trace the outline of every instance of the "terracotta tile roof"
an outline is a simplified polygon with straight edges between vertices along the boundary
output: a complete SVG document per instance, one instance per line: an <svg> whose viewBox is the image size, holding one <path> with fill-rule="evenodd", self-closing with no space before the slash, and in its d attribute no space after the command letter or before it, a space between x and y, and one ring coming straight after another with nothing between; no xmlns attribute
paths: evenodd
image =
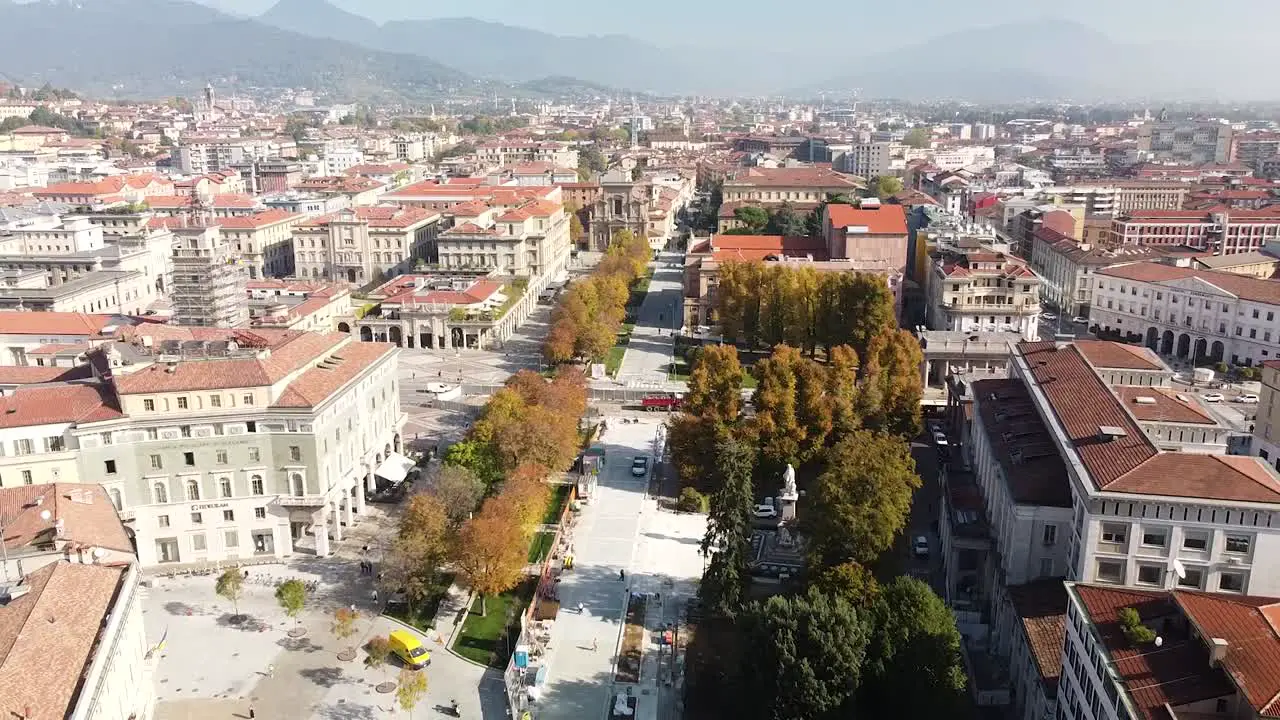
<svg viewBox="0 0 1280 720"><path fill-rule="evenodd" d="M115 319L109 315L93 315L84 313L0 311L0 334L62 336L96 336L104 326L112 325Z"/></svg>
<svg viewBox="0 0 1280 720"><path fill-rule="evenodd" d="M1119 610L1133 607L1147 626L1158 626L1162 618L1177 618L1181 613L1171 596L1179 593L1137 591L1086 585L1073 585L1074 590L1112 661L1112 667L1133 700L1141 720L1174 720L1165 709L1166 703L1172 707L1234 694L1234 688L1223 669L1210 666L1204 642L1184 634L1161 629L1162 637L1168 635L1160 648L1133 646L1124 635L1118 619Z"/></svg>
<svg viewBox="0 0 1280 720"><path fill-rule="evenodd" d="M1113 389L1126 408L1140 421L1216 425L1217 421L1198 405L1190 395L1183 395L1167 388L1124 386L1118 386Z"/></svg>
<svg viewBox="0 0 1280 720"><path fill-rule="evenodd" d="M304 217L303 215L286 211L281 209L272 209L250 215L219 218L217 224L227 230L239 230L256 229L300 219Z"/></svg>
<svg viewBox="0 0 1280 720"><path fill-rule="evenodd" d="M0 386L23 385L31 385L56 382L65 382L84 379L91 377L92 373L88 365L81 365L74 367L30 366L0 366Z"/></svg>
<svg viewBox="0 0 1280 720"><path fill-rule="evenodd" d="M1088 340L1078 340L1073 343L1080 353L1096 368L1148 370L1163 370L1164 366L1149 348L1108 341Z"/></svg>
<svg viewBox="0 0 1280 720"><path fill-rule="evenodd" d="M1062 657L1065 640L1068 597L1063 580L1059 578L1045 578L1027 584L1011 586L1007 589L1015 611L1019 616L1029 649L1049 696L1053 696L1062 672Z"/></svg>
<svg viewBox="0 0 1280 720"><path fill-rule="evenodd" d="M503 288L502 283L494 280L479 280L463 291L422 289L417 288L412 276L402 276L393 283L389 283L377 289L375 293L386 292L386 298L383 303L389 305L410 303L460 305L475 305L490 299Z"/></svg>
<svg viewBox="0 0 1280 720"><path fill-rule="evenodd" d="M815 259L825 259L827 255L825 239L806 237L787 237L775 235L734 235L718 234L711 237L711 250L713 259L720 262L729 261L747 261L762 260L770 256L789 257L804 257L812 254Z"/></svg>
<svg viewBox="0 0 1280 720"><path fill-rule="evenodd" d="M436 218L439 214L420 208L404 207L398 206L361 206L317 217L303 222L299 227L324 227L335 221L342 221L346 218L367 222L370 227L395 228L406 228Z"/></svg>
<svg viewBox="0 0 1280 720"><path fill-rule="evenodd" d="M101 485L84 483L51 483L45 484L0 488L0 526L3 530L3 543L8 550L15 551L38 541L47 542L57 522L61 519L63 530L60 539L88 547L96 546L127 553L133 553L132 544L107 493ZM40 516L45 510L51 514L47 521Z"/></svg>
<svg viewBox="0 0 1280 720"><path fill-rule="evenodd" d="M491 209L487 204L479 200L474 200L456 205L448 210L445 214L451 214L456 217L476 217Z"/></svg>
<svg viewBox="0 0 1280 720"><path fill-rule="evenodd" d="M1222 666L1260 717L1275 717L1280 714L1280 639L1277 635L1277 620L1280 615L1280 599L1175 591L1172 597L1183 613L1198 629L1202 637L1221 638L1227 641L1228 648Z"/></svg>
<svg viewBox="0 0 1280 720"><path fill-rule="evenodd" d="M179 361L170 373L166 364L156 363L135 372L116 374L114 381L119 393L123 395L248 387L262 387L274 384L351 340L346 333L299 333L283 331L289 333L289 339L271 347L264 357L236 357ZM266 333L265 329L253 332Z"/></svg>
<svg viewBox="0 0 1280 720"><path fill-rule="evenodd" d="M288 385L274 405L280 407L313 407L322 403L368 368L385 357L397 351L396 346L390 343L350 342L331 355L329 360L305 371Z"/></svg>
<svg viewBox="0 0 1280 720"><path fill-rule="evenodd" d="M218 194L211 197L209 206L215 209L253 209L259 207L261 203L252 196L236 194ZM188 195L164 195L146 197L145 202L150 208L160 210L172 210L190 208L197 199Z"/></svg>
<svg viewBox="0 0 1280 720"><path fill-rule="evenodd" d="M869 234L906 234L908 229L903 206L886 204L874 209L864 209L842 204L827 205L827 213L831 228L866 227Z"/></svg>
<svg viewBox="0 0 1280 720"><path fill-rule="evenodd" d="M1025 342L1018 345L1018 352L1023 356L1036 382L1048 397L1053 410L1094 481L1100 489L1142 464L1157 454L1144 432L1124 410L1108 387L1094 371L1074 344L1057 348L1053 342ZM1099 439L1099 429L1103 426L1118 427L1127 435L1107 441Z"/></svg>
<svg viewBox="0 0 1280 720"><path fill-rule="evenodd" d="M1074 343L1058 349L1053 342L1026 342L1018 344L1018 349L1094 483L1099 490L1134 494L1201 498L1241 502L1280 503L1280 475L1257 457L1205 455L1158 451L1119 399L1094 371ZM1103 427L1119 428L1125 436L1105 439L1100 432Z"/></svg>
<svg viewBox="0 0 1280 720"><path fill-rule="evenodd" d="M73 383L46 384L18 388L15 392L0 398L0 428L28 427L38 425L66 423L87 423L123 417L117 401L107 386Z"/></svg>
<svg viewBox="0 0 1280 720"><path fill-rule="evenodd" d="M725 181L725 185L736 186L743 185L761 187L795 187L846 188L851 190L863 187L854 177L828 169L803 167L804 168L750 168Z"/></svg>
<svg viewBox="0 0 1280 720"><path fill-rule="evenodd" d="M1152 283L1171 283L1178 280L1194 278L1242 299L1269 304L1280 304L1280 281L1257 278L1225 272L1179 267L1157 263L1133 263L1099 270L1098 274L1132 281Z"/></svg>
<svg viewBox="0 0 1280 720"><path fill-rule="evenodd" d="M99 647L97 640L127 571L126 567L77 564L61 561L39 569L25 577L26 594L0 607L0 708L6 716L42 719L69 717L94 649Z"/></svg>

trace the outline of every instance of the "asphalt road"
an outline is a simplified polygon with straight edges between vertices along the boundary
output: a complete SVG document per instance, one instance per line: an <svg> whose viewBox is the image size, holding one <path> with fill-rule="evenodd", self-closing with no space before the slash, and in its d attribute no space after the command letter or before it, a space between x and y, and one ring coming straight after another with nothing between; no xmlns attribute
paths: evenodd
<svg viewBox="0 0 1280 720"><path fill-rule="evenodd" d="M674 344L674 331L679 328L682 318L682 270L667 267L668 263L682 262L683 255L664 251L660 256L646 296L637 314L636 323L617 378L624 383L631 381L666 381Z"/></svg>

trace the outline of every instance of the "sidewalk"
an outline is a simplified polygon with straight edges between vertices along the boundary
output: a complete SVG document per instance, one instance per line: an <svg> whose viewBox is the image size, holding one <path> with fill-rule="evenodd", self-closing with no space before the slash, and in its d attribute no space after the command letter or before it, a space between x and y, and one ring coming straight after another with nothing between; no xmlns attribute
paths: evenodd
<svg viewBox="0 0 1280 720"><path fill-rule="evenodd" d="M440 602L433 624L436 631L442 639L445 647L451 647L454 637L461 625L471 601L471 593L454 582L450 587L446 595Z"/></svg>

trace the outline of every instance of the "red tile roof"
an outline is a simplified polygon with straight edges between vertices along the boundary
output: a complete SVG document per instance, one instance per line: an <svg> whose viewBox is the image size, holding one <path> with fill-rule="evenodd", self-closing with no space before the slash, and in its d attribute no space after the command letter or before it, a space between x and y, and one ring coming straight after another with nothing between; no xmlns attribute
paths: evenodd
<svg viewBox="0 0 1280 720"><path fill-rule="evenodd" d="M29 366L0 366L0 386L34 385L38 384L86 379L93 375L88 365L80 365L75 367Z"/></svg>
<svg viewBox="0 0 1280 720"><path fill-rule="evenodd" d="M1270 466L1255 457L1204 455L1158 451L1132 415L1091 367L1074 343L1060 348L1051 342L1026 342L1018 344L1018 352L1025 361L1035 382L1046 396L1054 413L1098 490L1137 494L1267 503L1280 502L1280 478ZM1100 429L1104 427L1119 428L1124 437L1103 438Z"/></svg>
<svg viewBox="0 0 1280 720"><path fill-rule="evenodd" d="M1054 696L1062 671L1062 656L1065 640L1068 597L1062 578L1045 578L1027 584L1008 587L1008 594L1022 625L1030 652L1050 697Z"/></svg>
<svg viewBox="0 0 1280 720"><path fill-rule="evenodd" d="M51 185L33 192L35 197L82 196L103 196L119 194L127 188L136 189L144 189L153 184L173 186L169 180L149 173L143 174L117 175L95 182L70 182Z"/></svg>
<svg viewBox="0 0 1280 720"><path fill-rule="evenodd" d="M95 546L133 554L133 549L130 540L107 493L101 485L85 483L51 483L35 485L20 485L0 489L0 526L3 530L2 542L7 549L14 551L46 538L58 521L62 521L63 530L61 539L86 546ZM40 516L43 510L51 514L47 521Z"/></svg>
<svg viewBox="0 0 1280 720"><path fill-rule="evenodd" d="M827 255L825 240L821 238L803 237L787 237L775 235L739 235L720 234L712 236L710 250L715 261L747 261L762 260L770 256L787 257L804 257L811 254L816 259L825 259Z"/></svg>
<svg viewBox="0 0 1280 720"><path fill-rule="evenodd" d="M844 188L851 190L862 187L854 177L824 168L801 167L803 168L750 168L725 181L725 185L744 185L762 187Z"/></svg>
<svg viewBox="0 0 1280 720"><path fill-rule="evenodd" d="M907 223L903 207L899 205L886 204L874 209L864 209L842 204L832 204L827 206L827 214L831 228L866 227L869 234L898 234L905 235L907 231Z"/></svg>
<svg viewBox="0 0 1280 720"><path fill-rule="evenodd" d="M7 334L54 336L93 336L99 334L102 328L112 324L113 316L63 312L40 312L0 311L0 335Z"/></svg>
<svg viewBox="0 0 1280 720"><path fill-rule="evenodd" d="M1127 386L1118 386L1113 389L1126 408L1140 421L1211 425L1216 425L1217 421L1195 402L1190 395L1184 395L1167 388Z"/></svg>
<svg viewBox="0 0 1280 720"><path fill-rule="evenodd" d="M281 209L272 209L250 215L219 218L216 223L226 230L240 230L257 229L273 225L303 219L303 215L286 211Z"/></svg>
<svg viewBox="0 0 1280 720"><path fill-rule="evenodd" d="M343 221L348 218L369 223L369 227L394 228L407 228L437 217L436 213L420 208L410 208L398 206L364 206L348 209L314 218L301 223L301 227L324 227L335 221Z"/></svg>
<svg viewBox="0 0 1280 720"><path fill-rule="evenodd" d="M322 403L353 380L363 371L397 350L396 346L390 343L352 342L345 345L331 355L331 361L311 367L290 383L274 404L279 407L313 407Z"/></svg>
<svg viewBox="0 0 1280 720"><path fill-rule="evenodd" d="M33 571L22 580L28 592L0 607L0 710L9 717L58 718L70 716L94 650L101 647L98 640L126 572L126 567L83 564L60 561Z"/></svg>
<svg viewBox="0 0 1280 720"><path fill-rule="evenodd" d="M1076 340L1073 344L1082 355L1096 368L1147 370L1163 370L1164 366L1149 348L1108 341L1088 340Z"/></svg>
<svg viewBox="0 0 1280 720"><path fill-rule="evenodd" d="M351 341L346 333L304 333L281 331L287 335L287 339L272 346L264 357L237 357L179 361L172 369L161 363L156 363L134 372L116 374L114 381L119 393L124 395L249 387L262 387L274 384ZM255 333L267 334L267 330L254 330Z"/></svg>
<svg viewBox="0 0 1280 720"><path fill-rule="evenodd" d="M11 394L0 397L0 428L10 428L63 423L83 423L96 422L123 417L117 401L107 387L100 385L69 383L21 387Z"/></svg>

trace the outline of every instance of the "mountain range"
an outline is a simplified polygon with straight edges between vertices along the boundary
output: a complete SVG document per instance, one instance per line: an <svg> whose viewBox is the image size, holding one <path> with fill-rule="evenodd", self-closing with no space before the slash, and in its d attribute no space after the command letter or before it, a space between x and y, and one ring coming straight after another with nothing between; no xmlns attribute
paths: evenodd
<svg viewBox="0 0 1280 720"><path fill-rule="evenodd" d="M1032 99L1104 99L1154 97L1177 100L1265 98L1280 91L1280 78L1271 73L1221 72L1222 63L1209 63L1196 53L1171 54L1158 48L1120 43L1083 24L1055 19L1001 25L928 37L904 35L904 46L891 52L860 54L848 47L817 44L805 50L780 50L749 43L667 47L625 35L566 36L469 18L390 21L380 24L323 0L281 0L257 18L236 17L188 0L0 0L0 76L32 86L48 82L102 95L133 97L190 92L208 82L236 87L304 87L329 90L339 97L368 100L493 92L554 95L558 86L602 94L646 92L662 95L785 95L804 97L857 90L860 96L1005 102ZM1270 62L1271 48L1254 48L1255 62Z"/></svg>

